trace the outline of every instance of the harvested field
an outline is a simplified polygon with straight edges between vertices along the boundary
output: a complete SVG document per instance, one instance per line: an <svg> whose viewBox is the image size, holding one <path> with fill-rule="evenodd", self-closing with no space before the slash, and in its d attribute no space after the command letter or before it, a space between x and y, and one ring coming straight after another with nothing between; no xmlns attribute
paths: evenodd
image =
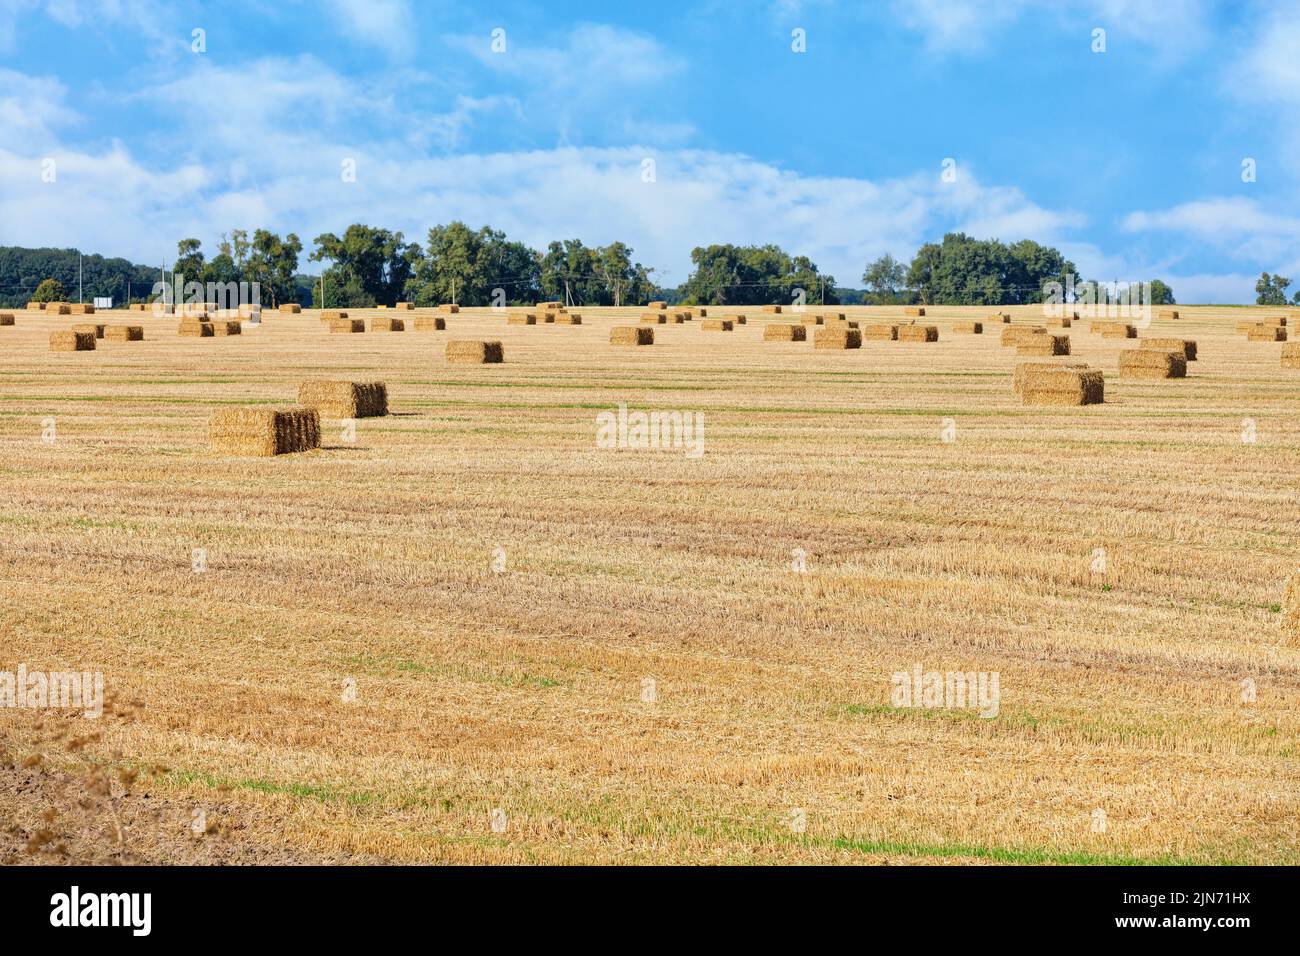
<svg viewBox="0 0 1300 956"><path fill-rule="evenodd" d="M31 311L5 331L0 618L10 662L101 671L130 717L104 716L98 740L66 746L88 723L65 715L6 709L0 743L17 764L0 796L11 862L54 860L51 850L23 853L56 782L78 791L92 760L114 769L149 768L147 790L119 800L128 846L114 844L104 811L83 818L74 799L51 827L77 860L373 860L398 863L1300 863L1295 741L1300 731L1300 651L1285 583L1297 570L1295 371L1233 329L1241 310L1181 306L1177 326L1142 330L1203 345L1191 378L1165 383L1116 375L1132 344L1075 334L1070 358L1104 374L1104 404L1028 404L1011 386L1018 360L991 335L945 335L922 351L874 340L845 355L771 344L769 314L718 341L676 324L656 329L653 349L607 348L611 327L638 325L641 308L583 308L583 326L513 329L492 309L461 309L453 336L501 341L512 360L488 370L441 362L441 337L326 337L315 312L273 316L238 342L196 342L148 319L146 341L72 356L48 351L48 337L71 321ZM209 450L212 411L292 404L307 379L388 383L395 414L359 420L351 445L329 423L310 453L241 458ZM596 414L628 409L700 411L708 421L704 455L596 447ZM1000 676L999 712L895 706L891 682L916 669L988 673ZM900 309L842 306L864 329L897 321ZM934 323L987 321L987 308L933 307ZM196 806L221 830L212 840L180 839ZM1016 326L1042 321L1041 309L1010 307ZM54 445L39 440L46 416L58 421ZM1258 423L1258 443L1241 442L1245 417ZM493 809L508 813L508 831L492 833ZM806 811L806 831L791 832L793 810ZM957 422L954 442L938 437L947 417Z"/></svg>

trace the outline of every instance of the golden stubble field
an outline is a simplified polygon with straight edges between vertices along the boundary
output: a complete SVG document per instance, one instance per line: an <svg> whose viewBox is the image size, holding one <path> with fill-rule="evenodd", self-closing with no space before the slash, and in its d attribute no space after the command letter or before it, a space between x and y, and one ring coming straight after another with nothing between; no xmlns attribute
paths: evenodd
<svg viewBox="0 0 1300 956"><path fill-rule="evenodd" d="M761 319L728 333L659 325L653 348L611 348L608 329L642 310L581 309L582 327L517 327L485 309L448 317L448 331L327 335L313 313L273 316L238 338L177 338L176 320L107 315L147 326L144 343L104 342L93 353L49 353L48 331L85 320L24 312L0 333L0 642L0 668L103 670L117 712L98 720L18 709L0 712L0 860L706 863L1300 862L1300 653L1281 628L1283 585L1296 565L1300 373L1279 368L1281 344L1247 342L1233 322L1273 310L1189 309L1143 333L1195 337L1201 351L1186 380L1126 382L1116 376L1122 342L1070 329L1074 356L1106 370L1106 405L1077 408L1023 407L1010 388L1015 357L986 323L984 336L952 335L949 324L993 309L930 308L938 344L866 342L860 351L815 352L810 343L763 343ZM322 450L274 459L215 459L206 448L207 415L222 403L292 402L302 379L386 380L393 415L358 421L355 444L326 421ZM704 413L705 455L597 448L594 417L625 402L631 409ZM999 716L890 706L891 674L914 668L998 673ZM507 362L497 366L447 365L444 342L458 336L502 339ZM856 320L898 311L837 307ZM193 572L193 549L205 549L207 572Z"/></svg>

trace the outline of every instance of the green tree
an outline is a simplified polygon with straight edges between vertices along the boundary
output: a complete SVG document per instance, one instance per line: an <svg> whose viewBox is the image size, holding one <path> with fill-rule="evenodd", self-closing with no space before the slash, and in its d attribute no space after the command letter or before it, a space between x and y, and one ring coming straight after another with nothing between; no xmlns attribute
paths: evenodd
<svg viewBox="0 0 1300 956"><path fill-rule="evenodd" d="M1157 279L1153 279L1150 283L1151 304L1159 306L1174 305L1176 302L1172 289L1163 280Z"/></svg>
<svg viewBox="0 0 1300 956"><path fill-rule="evenodd" d="M900 299L900 294L908 277L906 268L887 253L868 264L861 278L868 291L868 301L872 304L882 305L897 303Z"/></svg>
<svg viewBox="0 0 1300 956"><path fill-rule="evenodd" d="M201 249L201 241L194 238L186 238L177 243L177 256L172 270L175 275L183 277L185 282L202 282L205 269L205 257Z"/></svg>
<svg viewBox="0 0 1300 956"><path fill-rule="evenodd" d="M1044 301L1044 283L1055 281L1063 284L1066 276L1075 272L1075 266L1055 249L1027 240L1008 246L996 240L977 240L963 233L948 233L939 244L927 243L919 249L908 270L908 284L924 303L966 305L1024 304Z"/></svg>
<svg viewBox="0 0 1300 956"><path fill-rule="evenodd" d="M402 233L358 224L349 225L342 238L330 233L321 234L314 241L316 248L310 258L314 261L329 260L332 264L325 272L325 295L330 299L328 306L366 307L381 304L393 306L402 296L420 253L419 246L405 243ZM319 297L319 287L313 295L314 300Z"/></svg>
<svg viewBox="0 0 1300 956"><path fill-rule="evenodd" d="M1256 284L1257 304L1271 306L1286 305L1288 300L1285 291L1292 281L1288 278L1263 272Z"/></svg>
<svg viewBox="0 0 1300 956"><path fill-rule="evenodd" d="M837 304L834 276L820 273L815 263L805 256L792 257L777 245L739 247L729 244L697 247L691 251L693 271L681 288L684 303L705 305L792 304L802 292L804 302L812 304Z"/></svg>
<svg viewBox="0 0 1300 956"><path fill-rule="evenodd" d="M63 284L56 279L48 278L40 282L33 295L32 301L41 302L61 302L66 300L68 294Z"/></svg>
<svg viewBox="0 0 1300 956"><path fill-rule="evenodd" d="M295 276L298 265L298 257L302 250L302 243L295 234L289 233L283 239L268 230L258 229L254 233L250 246L245 273L247 281L260 283L261 300L270 299L270 305L273 309L283 302L296 301L297 290Z"/></svg>
<svg viewBox="0 0 1300 956"><path fill-rule="evenodd" d="M536 253L521 243L508 241L504 233L486 225L474 231L460 221L430 228L424 253L415 263L412 275L406 286L406 297L420 307L453 301L465 306L485 306L495 304L499 297L506 303L535 302L539 291L539 268Z"/></svg>

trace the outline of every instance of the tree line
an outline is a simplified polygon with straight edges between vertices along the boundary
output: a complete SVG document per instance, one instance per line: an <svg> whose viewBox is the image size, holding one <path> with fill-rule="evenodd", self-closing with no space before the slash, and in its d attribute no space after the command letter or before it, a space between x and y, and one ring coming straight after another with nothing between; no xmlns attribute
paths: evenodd
<svg viewBox="0 0 1300 956"><path fill-rule="evenodd" d="M654 280L655 269L636 261L632 247L621 241L590 247L578 239L557 240L538 251L487 225L477 229L457 221L431 227L421 242L407 240L402 232L356 223L339 235L329 232L316 236L309 252L296 234L237 229L221 236L210 259L197 237L179 240L176 259L168 269L86 255L80 264L83 296L111 296L117 301L150 302L155 281L183 276L184 283L259 283L262 302L272 306L289 301L312 307L361 308L407 301L421 307L454 301L464 306L516 305L556 299L578 306L633 305L662 297L674 304L721 305L805 303L809 305L857 304L1015 305L1044 302L1048 283L1081 284L1075 265L1058 250L1027 239L1009 243L949 232L940 242L924 243L907 264L885 254L864 267L862 289L842 288L808 256L791 254L777 245L712 244L691 250L692 271L681 285L667 288ZM17 305L33 297L41 279L54 278L70 296L79 288L77 250L0 248L0 304ZM1258 288L1261 305L1285 302L1286 279L1265 274ZM1158 278L1151 283L1153 305L1174 303L1173 290ZM1099 299L1115 294L1098 283ZM320 267L306 274L303 259Z"/></svg>

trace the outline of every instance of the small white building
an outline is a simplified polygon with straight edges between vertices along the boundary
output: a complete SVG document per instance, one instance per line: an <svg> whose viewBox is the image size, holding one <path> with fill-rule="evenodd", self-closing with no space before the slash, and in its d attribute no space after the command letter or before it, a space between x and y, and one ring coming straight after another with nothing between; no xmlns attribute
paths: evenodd
<svg viewBox="0 0 1300 956"><path fill-rule="evenodd" d="M96 310L104 309L105 310L111 310L113 307L113 301L112 297L94 297L93 304Z"/></svg>

